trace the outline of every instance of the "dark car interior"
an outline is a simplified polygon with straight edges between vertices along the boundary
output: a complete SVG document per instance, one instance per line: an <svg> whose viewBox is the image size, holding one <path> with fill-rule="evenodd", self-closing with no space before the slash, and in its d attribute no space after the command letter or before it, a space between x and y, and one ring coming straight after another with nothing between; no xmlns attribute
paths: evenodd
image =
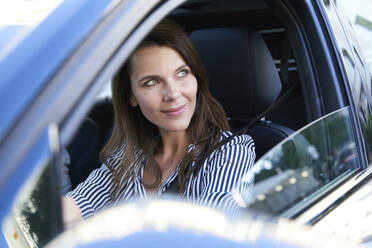
<svg viewBox="0 0 372 248"><path fill-rule="evenodd" d="M253 137L256 146L257 160L282 140L314 119L310 114L309 99L309 92L305 96L301 73L301 69L298 65L293 48L293 40L285 25L272 4L260 0L250 1L234 0L234 5L229 1L188 1L167 16L181 25L190 35L206 68L209 80L209 86L212 93L225 109L233 132L241 129L251 124L247 132ZM85 179L92 170L100 166L99 152L109 137L113 123L113 111L111 99L108 97L97 101L68 147L71 156L70 175L73 187ZM252 125L251 120L260 119Z"/></svg>

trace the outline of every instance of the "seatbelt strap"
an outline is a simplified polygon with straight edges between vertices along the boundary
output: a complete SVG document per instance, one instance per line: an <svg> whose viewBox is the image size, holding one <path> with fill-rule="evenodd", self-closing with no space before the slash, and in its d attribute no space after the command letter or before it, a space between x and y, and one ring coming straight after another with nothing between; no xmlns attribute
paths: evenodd
<svg viewBox="0 0 372 248"><path fill-rule="evenodd" d="M179 189L178 184L178 174L166 189L165 189L164 193L167 193L178 194Z"/></svg>
<svg viewBox="0 0 372 248"><path fill-rule="evenodd" d="M281 80L282 78L283 85L289 85L290 80L289 77L289 60L291 51L290 46L287 39L284 36L282 40L281 51L281 55L280 74Z"/></svg>
<svg viewBox="0 0 372 248"><path fill-rule="evenodd" d="M268 113L270 113L276 108L288 99L294 93L297 88L298 84L293 84L289 90L288 90L282 95L271 105L258 115L251 120L246 126L241 129L242 130L241 133L244 134L248 131L249 127L250 128L259 121L265 116L267 116Z"/></svg>

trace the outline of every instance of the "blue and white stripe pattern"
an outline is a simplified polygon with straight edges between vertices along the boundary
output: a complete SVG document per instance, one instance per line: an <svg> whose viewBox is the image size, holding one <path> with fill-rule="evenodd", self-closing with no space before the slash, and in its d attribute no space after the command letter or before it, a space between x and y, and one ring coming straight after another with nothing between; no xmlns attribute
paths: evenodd
<svg viewBox="0 0 372 248"><path fill-rule="evenodd" d="M185 191L183 196L185 200L215 208L221 209L230 213L233 213L247 204L246 200L253 186L253 181L248 182L244 182L245 187L238 187L241 180L247 173L251 173L251 169L254 163L255 157L255 148L252 138L248 135L240 135L235 137L208 156L197 175L191 175L187 182ZM86 180L78 185L73 191L69 192L66 196L74 199L81 211L84 219L95 214L100 210L114 203L110 199L110 190L113 185L113 178L109 169L104 164L101 167L93 171ZM142 164L138 176L131 176L120 191L118 199L115 203L125 201L129 201L135 199L147 199L146 191L142 183L143 170L145 163L145 158L138 158ZM170 176L160 187L156 195L161 196L166 190L177 176L179 168L177 167ZM113 166L119 163L123 152L121 149L110 161ZM223 132L222 139L232 136L231 132ZM193 145L189 145L189 151L193 149ZM194 162L191 166L195 166Z"/></svg>

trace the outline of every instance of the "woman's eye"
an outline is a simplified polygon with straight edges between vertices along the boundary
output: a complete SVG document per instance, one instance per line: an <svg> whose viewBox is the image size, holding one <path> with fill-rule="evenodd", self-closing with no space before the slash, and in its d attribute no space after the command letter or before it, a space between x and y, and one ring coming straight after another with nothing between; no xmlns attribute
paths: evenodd
<svg viewBox="0 0 372 248"><path fill-rule="evenodd" d="M144 86L152 86L158 83L156 80L152 79L153 80L146 81L144 84Z"/></svg>
<svg viewBox="0 0 372 248"><path fill-rule="evenodd" d="M183 78L187 76L188 74L188 70L184 69L186 70L182 70L177 73L177 77L179 78Z"/></svg>

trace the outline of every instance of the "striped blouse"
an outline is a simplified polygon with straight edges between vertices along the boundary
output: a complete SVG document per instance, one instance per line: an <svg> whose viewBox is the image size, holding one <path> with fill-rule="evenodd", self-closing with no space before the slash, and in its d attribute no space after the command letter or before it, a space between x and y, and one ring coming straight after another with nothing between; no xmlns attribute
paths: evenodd
<svg viewBox="0 0 372 248"><path fill-rule="evenodd" d="M240 208L246 206L253 183L252 176L248 176L255 161L255 148L252 138L248 135L240 135L233 138L211 154L206 158L197 175L191 175L187 182L183 197L185 200L215 208L232 213L236 211ZM144 158L138 161L142 161L140 171L128 179L127 183L124 184L115 202L111 201L110 194L113 181L113 176L105 164L99 168L91 172L87 179L66 195L74 200L80 209L84 218L90 217L99 211L117 202L128 201L136 199L145 199L148 197L142 182L143 169L146 161ZM166 181L160 186L156 196L160 197L168 189L178 173L179 167L176 168ZM115 155L111 161L113 166L117 165L120 161L123 152L122 150ZM232 136L231 132L223 132L222 139ZM188 148L188 153L195 147L191 144ZM244 184L241 183L244 176Z"/></svg>

